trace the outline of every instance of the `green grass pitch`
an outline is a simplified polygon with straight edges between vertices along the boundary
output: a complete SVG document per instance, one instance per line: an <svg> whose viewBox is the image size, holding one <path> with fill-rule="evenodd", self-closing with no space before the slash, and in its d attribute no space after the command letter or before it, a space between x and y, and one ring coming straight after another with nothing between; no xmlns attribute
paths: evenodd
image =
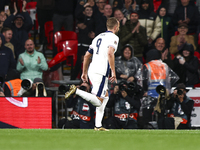
<svg viewBox="0 0 200 150"><path fill-rule="evenodd" d="M200 130L111 130L107 132L105 131L100 131L77 129L52 129L48 130L42 129L0 129L0 150L200 150Z"/></svg>

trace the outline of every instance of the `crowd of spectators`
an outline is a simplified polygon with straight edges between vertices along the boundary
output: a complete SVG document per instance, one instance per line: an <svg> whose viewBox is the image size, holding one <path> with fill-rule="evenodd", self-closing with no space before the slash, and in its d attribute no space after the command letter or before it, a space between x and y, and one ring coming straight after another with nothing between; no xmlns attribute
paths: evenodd
<svg viewBox="0 0 200 150"><path fill-rule="evenodd" d="M100 33L106 31L106 22L108 18L114 16L120 21L119 42L118 49L116 53L116 72L118 80L123 80L127 82L137 82L138 72L145 76L141 79L145 81L141 84L145 92L144 96L158 97L159 96L152 96L152 89L155 93L155 84L150 82L152 76L148 73L154 69L149 70L149 67L155 67L160 64L157 68L161 67L164 71L169 70L176 73L179 77L178 83L182 83L188 86L193 87L200 82L198 72L199 66L199 62L196 56L194 56L194 51L199 52L198 35L200 33L199 14L200 0L162 0L161 4L157 10L155 10L153 0L37 0L37 15L39 26L39 44L43 44L47 42L45 35L45 31L44 26L46 21L53 21L54 33L61 30L73 31L77 32L78 38L78 47L77 60L72 77L73 80L80 79L82 62L84 54L88 49L92 39ZM34 83L34 79L42 77L43 72L49 69L44 54L35 50L35 44L30 38L29 33L33 26L32 20L26 9L27 1L25 0L22 3L3 0L0 3L0 74L5 80L11 70L18 70L20 73L20 79L31 79ZM127 98L131 105L135 103L121 93L121 99L115 103L113 99L118 92L116 85L113 95L111 95L112 102L108 102L110 108L112 106L116 107L117 103L124 102ZM133 111L139 113L139 103L134 110L130 107ZM53 56L57 54L57 49L53 45ZM162 85L167 85L168 79L162 83ZM136 125L130 128L138 128ZM144 69L141 71L142 65ZM114 120L110 120L111 124ZM123 121L122 127L125 125ZM175 85L170 84L170 87ZM13 79L6 79L8 81ZM132 120L135 122L135 118ZM147 74L144 73L146 70Z"/></svg>

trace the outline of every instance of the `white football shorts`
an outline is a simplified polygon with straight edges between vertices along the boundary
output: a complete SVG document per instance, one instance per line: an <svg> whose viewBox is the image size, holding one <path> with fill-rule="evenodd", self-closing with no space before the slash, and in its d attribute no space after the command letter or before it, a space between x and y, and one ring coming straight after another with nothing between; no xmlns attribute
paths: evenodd
<svg viewBox="0 0 200 150"><path fill-rule="evenodd" d="M106 92L108 89L108 77L98 74L92 73L88 73L89 78L92 85L92 89L91 93L99 97L104 98L105 98Z"/></svg>

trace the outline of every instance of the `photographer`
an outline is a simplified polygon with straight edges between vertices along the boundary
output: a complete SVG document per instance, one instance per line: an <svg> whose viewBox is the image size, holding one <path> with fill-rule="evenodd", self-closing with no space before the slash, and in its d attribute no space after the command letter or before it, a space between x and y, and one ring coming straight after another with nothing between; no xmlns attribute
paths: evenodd
<svg viewBox="0 0 200 150"><path fill-rule="evenodd" d="M59 121L58 126L59 128L72 129L70 128L76 129L80 128L81 129L93 129L94 127L95 106L94 106L89 102L88 102L79 96L77 95L73 95L72 97L71 95L67 101L66 101L68 109L69 108L73 107L73 109L70 117L62 119ZM87 92L90 92L91 88L89 84L89 83L84 82L80 84L81 85L76 87Z"/></svg>
<svg viewBox="0 0 200 150"><path fill-rule="evenodd" d="M26 91L21 94L20 94L18 92L18 96L25 97L46 97L47 95L46 91L45 86L42 79L40 78L35 78L32 84L31 80L28 80L26 79L22 81L22 86L23 90L24 90Z"/></svg>
<svg viewBox="0 0 200 150"><path fill-rule="evenodd" d="M190 98L186 96L186 94L188 91L183 83L179 83L173 93L171 94L169 100L166 100L166 104L165 109L170 111L169 112L167 115L160 118L159 117L158 124L158 128L161 129L188 129L191 127L190 120L192 110L194 105L194 101Z"/></svg>
<svg viewBox="0 0 200 150"><path fill-rule="evenodd" d="M114 92L110 95L109 100L107 104L108 109L109 108L113 107L114 109L114 116L111 117L106 120L105 119L106 128L111 129L137 129L138 127L137 123L138 113L141 105L140 98L142 97L143 93L142 88L134 82L128 83L124 81L122 81L118 84L120 85L115 85L114 90Z"/></svg>

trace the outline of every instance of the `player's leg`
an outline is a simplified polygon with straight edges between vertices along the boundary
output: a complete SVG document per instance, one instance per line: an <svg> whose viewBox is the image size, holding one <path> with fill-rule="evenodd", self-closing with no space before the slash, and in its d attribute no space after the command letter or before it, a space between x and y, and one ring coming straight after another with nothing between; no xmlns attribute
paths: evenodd
<svg viewBox="0 0 200 150"><path fill-rule="evenodd" d="M101 106L97 107L96 108L96 116L95 123L95 127L100 128L98 127L102 127L102 122L104 114L104 110L109 99L108 94L108 92L106 92L106 95Z"/></svg>
<svg viewBox="0 0 200 150"><path fill-rule="evenodd" d="M97 107L101 106L102 103L105 96L101 97L102 93L106 94L106 89L104 87L105 82L107 82L107 81L106 77L98 74L89 74L89 77L92 84L92 94L84 91L77 88L76 87L75 85L71 85L70 88L70 89L65 95L66 100L68 97L74 93L77 95L78 95L95 106Z"/></svg>
<svg viewBox="0 0 200 150"><path fill-rule="evenodd" d="M70 88L70 90L69 91L65 93L65 99L69 98L69 96L75 93L77 95L81 97L85 100L89 102L95 106L97 107L101 106L102 102L98 99L96 95L89 93L85 91L81 90L77 88L76 87L75 85L71 85Z"/></svg>

